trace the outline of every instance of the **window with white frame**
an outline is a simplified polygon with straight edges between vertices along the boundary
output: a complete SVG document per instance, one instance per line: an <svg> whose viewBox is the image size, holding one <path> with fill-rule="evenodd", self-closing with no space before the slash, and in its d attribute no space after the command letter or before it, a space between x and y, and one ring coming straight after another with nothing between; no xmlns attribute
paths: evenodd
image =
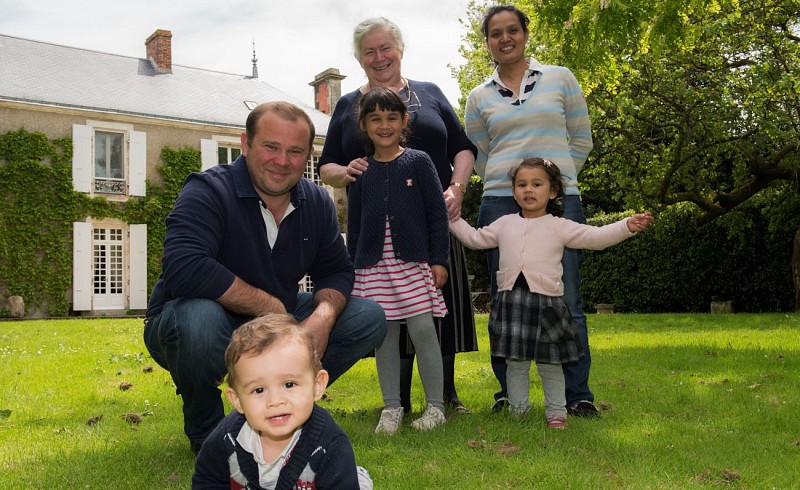
<svg viewBox="0 0 800 490"><path fill-rule="evenodd" d="M240 137L214 135L211 139L201 139L201 171L204 171L214 166L221 164L230 164L234 162L241 153Z"/></svg>
<svg viewBox="0 0 800 490"><path fill-rule="evenodd" d="M123 230L115 227L103 228L99 227L93 229L93 295L96 305L101 304L105 307L115 307L120 310L125 307L123 292L124 266L123 259L124 255Z"/></svg>
<svg viewBox="0 0 800 490"><path fill-rule="evenodd" d="M115 220L106 220L102 222L73 222L73 311L108 310L141 310L147 308L147 229L145 224L128 224Z"/></svg>
<svg viewBox="0 0 800 490"><path fill-rule="evenodd" d="M240 146L234 146L226 144L219 144L218 149L218 164L232 164L238 157L241 153L241 149Z"/></svg>
<svg viewBox="0 0 800 490"><path fill-rule="evenodd" d="M323 185L318 174L317 169L317 164L319 160L320 153L312 152L308 160L306 165L306 169L304 173L304 177L319 185Z"/></svg>
<svg viewBox="0 0 800 490"><path fill-rule="evenodd" d="M94 136L94 193L124 194L126 189L125 183L124 148L124 133L101 131L95 131Z"/></svg>
<svg viewBox="0 0 800 490"><path fill-rule="evenodd" d="M120 123L89 120L86 125L73 124L73 159L72 164L73 186L75 190L89 194L132 196L145 196L146 156L146 136L144 132L135 131L133 125Z"/></svg>

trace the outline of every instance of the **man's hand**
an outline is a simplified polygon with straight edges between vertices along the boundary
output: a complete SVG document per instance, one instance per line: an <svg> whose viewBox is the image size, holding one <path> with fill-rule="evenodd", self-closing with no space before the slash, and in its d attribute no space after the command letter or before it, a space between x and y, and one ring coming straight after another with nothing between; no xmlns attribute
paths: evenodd
<svg viewBox="0 0 800 490"><path fill-rule="evenodd" d="M345 308L347 304L347 300L340 292L333 289L324 289L314 293L314 302L315 308L311 315L300 324L309 330L313 337L316 351L321 359L327 347L330 334L336 321L341 313Z"/></svg>

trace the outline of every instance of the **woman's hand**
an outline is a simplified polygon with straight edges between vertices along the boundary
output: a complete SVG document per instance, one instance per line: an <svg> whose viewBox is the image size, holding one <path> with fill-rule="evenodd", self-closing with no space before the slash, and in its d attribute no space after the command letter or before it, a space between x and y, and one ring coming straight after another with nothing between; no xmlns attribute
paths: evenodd
<svg viewBox="0 0 800 490"><path fill-rule="evenodd" d="M356 179L366 171L369 165L366 157L363 157L352 160L345 168L345 176L349 184L350 183L355 182Z"/></svg>
<svg viewBox="0 0 800 490"><path fill-rule="evenodd" d="M447 207L448 215L450 221L457 221L461 216L461 212L464 196L464 192L452 185L444 191L444 199Z"/></svg>
<svg viewBox="0 0 800 490"><path fill-rule="evenodd" d="M319 170L321 182L336 188L342 188L347 186L355 181L357 177L367 170L368 164L365 157L355 159L345 166L337 163L327 163L320 166Z"/></svg>

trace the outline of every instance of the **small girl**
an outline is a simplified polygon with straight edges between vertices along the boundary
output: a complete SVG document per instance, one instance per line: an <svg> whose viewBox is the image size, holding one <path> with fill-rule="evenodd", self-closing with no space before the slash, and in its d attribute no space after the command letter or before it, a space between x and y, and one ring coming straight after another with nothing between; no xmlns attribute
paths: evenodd
<svg viewBox="0 0 800 490"><path fill-rule="evenodd" d="M450 224L451 231L465 246L475 249L499 248L498 290L489 319L491 355L506 358L509 401L509 410L516 414L524 414L530 409L529 394L529 377L530 361L534 360L541 378L545 400L545 413L549 428L566 428L565 383L561 364L577 360L584 352L565 302L561 260L564 247L600 250L615 244L646 228L653 219L649 213L639 214L602 227L594 227L562 218L559 200L563 195L563 183L558 166L543 158L528 158L509 172L514 199L521 209L520 213L503 216L488 226L475 230L462 219Z"/></svg>
<svg viewBox="0 0 800 490"><path fill-rule="evenodd" d="M426 153L402 146L409 116L403 100L390 89L376 88L363 96L359 104L358 123L360 129L367 137L368 168L350 185L348 199L348 248L356 268L356 278L352 295L373 299L384 308L388 322L387 334L375 353L378 374L384 405L375 433L393 434L399 429L404 413L400 398L400 356L399 347L400 321L404 319L417 355L419 373L426 393L427 405L423 415L411 424L417 430L428 430L445 422L443 398L443 373L441 354L433 318L446 316L447 311L440 288L446 283L449 243L447 211L434 165Z"/></svg>

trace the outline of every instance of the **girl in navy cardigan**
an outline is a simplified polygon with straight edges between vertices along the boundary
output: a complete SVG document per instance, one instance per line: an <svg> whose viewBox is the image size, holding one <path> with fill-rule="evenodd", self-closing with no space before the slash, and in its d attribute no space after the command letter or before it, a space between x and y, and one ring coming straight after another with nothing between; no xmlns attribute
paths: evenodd
<svg viewBox="0 0 800 490"><path fill-rule="evenodd" d="M383 307L388 321L388 330L384 341L376 350L375 355L384 408L375 433L394 434L398 429L404 416L400 398L400 354L399 349L400 321L405 320L417 354L420 376L426 393L427 405L424 414L410 425L417 430L428 430L445 422L443 398L443 381L442 360L433 319L448 314L439 288L446 282L449 244L447 211L438 177L432 161L426 153L402 146L409 118L406 102L390 89L376 88L363 96L359 104L358 125L367 138L368 167L364 172L348 167L348 174L357 178L349 187L348 210L348 248L356 269L356 279L352 295L373 299Z"/></svg>

